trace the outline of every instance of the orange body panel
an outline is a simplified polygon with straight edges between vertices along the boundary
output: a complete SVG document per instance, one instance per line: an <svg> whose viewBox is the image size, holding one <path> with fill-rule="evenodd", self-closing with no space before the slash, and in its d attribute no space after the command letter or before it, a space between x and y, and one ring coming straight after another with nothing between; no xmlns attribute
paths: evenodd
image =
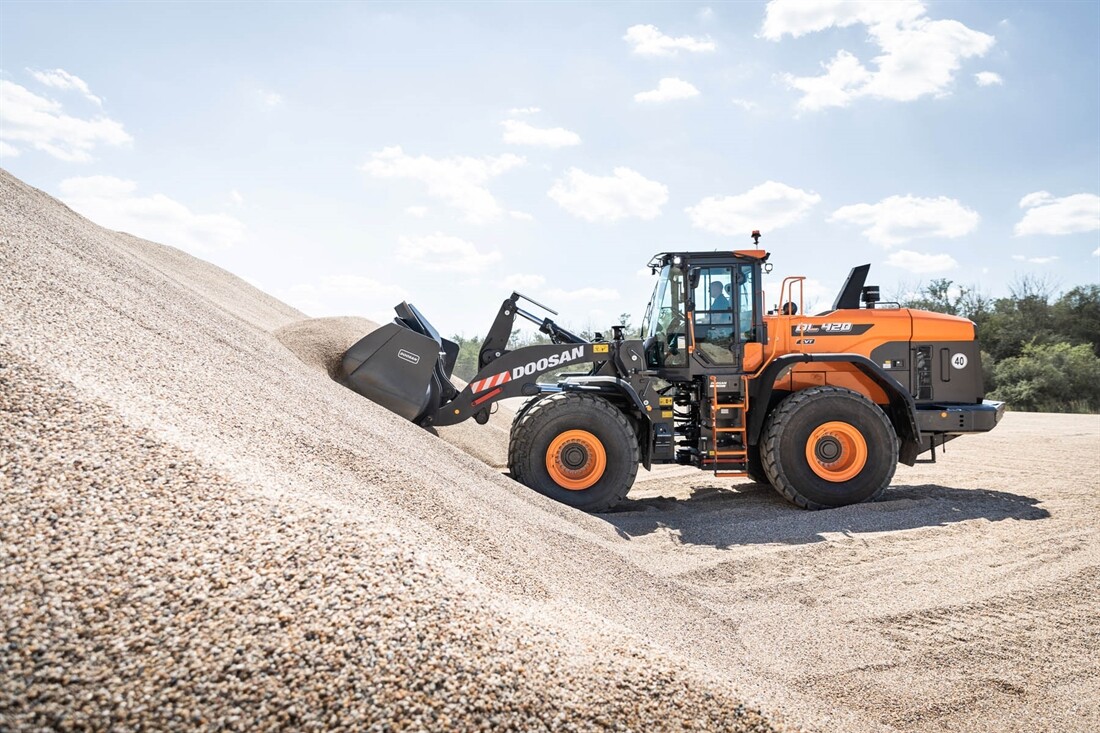
<svg viewBox="0 0 1100 733"><path fill-rule="evenodd" d="M875 348L892 342L935 341L969 341L975 338L974 326L969 320L953 316L909 309L883 309L836 310L817 316L796 316L774 315L766 317L769 341L764 353L765 364L778 356L793 353L851 353L870 357ZM834 385L860 392L878 404L885 404L889 401L884 391L856 367L845 363L812 362L796 365L775 382L775 389L795 391L819 385Z"/></svg>

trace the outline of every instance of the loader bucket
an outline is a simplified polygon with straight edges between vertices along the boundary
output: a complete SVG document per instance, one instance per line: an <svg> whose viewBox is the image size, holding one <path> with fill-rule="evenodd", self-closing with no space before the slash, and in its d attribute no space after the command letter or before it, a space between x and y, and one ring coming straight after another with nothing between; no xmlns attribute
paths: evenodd
<svg viewBox="0 0 1100 733"><path fill-rule="evenodd" d="M348 387L397 414L419 424L427 423L440 407L459 393L449 380L458 354L458 345L442 337L414 306L404 302L395 307L398 316L392 323L382 326L359 341L346 351L342 360L342 375Z"/></svg>

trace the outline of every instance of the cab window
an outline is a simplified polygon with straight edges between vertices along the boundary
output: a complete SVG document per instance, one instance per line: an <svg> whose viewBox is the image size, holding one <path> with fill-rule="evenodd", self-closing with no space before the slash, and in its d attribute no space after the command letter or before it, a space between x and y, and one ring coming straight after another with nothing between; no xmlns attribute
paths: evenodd
<svg viewBox="0 0 1100 733"><path fill-rule="evenodd" d="M734 364L736 360L736 343L756 341L754 319L756 304L753 270L751 263L742 265L702 267L693 272L695 310L693 320L696 347L703 357L714 364Z"/></svg>

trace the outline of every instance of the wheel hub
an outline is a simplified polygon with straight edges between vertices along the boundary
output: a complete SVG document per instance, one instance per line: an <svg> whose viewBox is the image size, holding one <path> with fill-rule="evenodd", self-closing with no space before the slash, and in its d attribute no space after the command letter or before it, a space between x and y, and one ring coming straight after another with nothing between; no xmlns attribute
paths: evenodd
<svg viewBox="0 0 1100 733"><path fill-rule="evenodd" d="M815 449L815 453L819 461L823 463L835 462L842 452L842 448L838 440L831 435L827 435L816 443Z"/></svg>
<svg viewBox="0 0 1100 733"><path fill-rule="evenodd" d="M831 421L821 425L812 432L806 444L806 459L810 468L818 477L834 483L846 482L858 476L865 466L868 458L868 448L866 440L858 428L846 422L840 421Z"/></svg>
<svg viewBox="0 0 1100 733"><path fill-rule="evenodd" d="M588 453L582 445L574 443L566 446L561 455L561 462L569 469L576 470L581 468L588 460Z"/></svg>
<svg viewBox="0 0 1100 733"><path fill-rule="evenodd" d="M546 452L546 468L553 481L563 488L573 491L579 491L589 488L598 482L603 475L607 465L606 451L600 440L590 432L582 430L569 430L560 434L552 440Z"/></svg>

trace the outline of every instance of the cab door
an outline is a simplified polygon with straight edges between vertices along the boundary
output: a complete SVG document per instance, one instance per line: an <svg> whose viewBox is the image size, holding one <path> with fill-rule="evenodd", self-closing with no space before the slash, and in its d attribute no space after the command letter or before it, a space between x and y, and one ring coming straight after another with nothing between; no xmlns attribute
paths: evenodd
<svg viewBox="0 0 1100 733"><path fill-rule="evenodd" d="M757 301L753 265L746 263L699 266L692 269L691 280L694 308L692 315L693 354L707 366L741 370L745 343L756 341Z"/></svg>

